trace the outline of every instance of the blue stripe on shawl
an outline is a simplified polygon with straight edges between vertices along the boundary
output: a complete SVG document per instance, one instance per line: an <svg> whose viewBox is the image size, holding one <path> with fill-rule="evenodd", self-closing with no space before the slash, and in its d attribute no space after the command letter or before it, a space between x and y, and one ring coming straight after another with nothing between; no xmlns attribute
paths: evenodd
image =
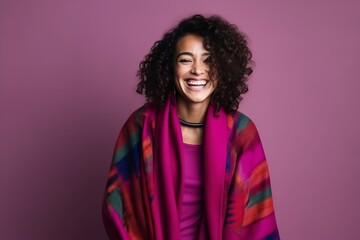
<svg viewBox="0 0 360 240"><path fill-rule="evenodd" d="M261 239L264 240L279 240L280 238L278 230L276 229L275 231L263 238Z"/></svg>
<svg viewBox="0 0 360 240"><path fill-rule="evenodd" d="M135 174L138 178L140 174L140 170L141 148L141 142L138 142L130 148L125 155L123 155L121 159L115 163L119 175L123 181L127 181L129 178Z"/></svg>

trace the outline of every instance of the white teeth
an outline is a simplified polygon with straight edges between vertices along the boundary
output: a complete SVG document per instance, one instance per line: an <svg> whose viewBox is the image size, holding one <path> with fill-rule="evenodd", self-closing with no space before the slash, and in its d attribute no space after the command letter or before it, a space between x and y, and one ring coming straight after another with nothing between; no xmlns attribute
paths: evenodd
<svg viewBox="0 0 360 240"><path fill-rule="evenodd" d="M188 85L197 86L201 86L206 85L207 82L204 80L188 80L186 81Z"/></svg>

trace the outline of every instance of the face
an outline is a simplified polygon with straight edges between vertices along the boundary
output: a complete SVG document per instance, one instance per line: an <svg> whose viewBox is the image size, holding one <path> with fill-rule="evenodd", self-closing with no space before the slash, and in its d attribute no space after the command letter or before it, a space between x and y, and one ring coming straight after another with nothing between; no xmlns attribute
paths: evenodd
<svg viewBox="0 0 360 240"><path fill-rule="evenodd" d="M203 38L196 35L186 35L178 40L175 55L174 75L175 85L179 94L180 100L192 104L198 103L209 104L211 97L211 95L214 91L216 87L216 81L210 81L209 76L209 69L208 60L210 53L203 47Z"/></svg>

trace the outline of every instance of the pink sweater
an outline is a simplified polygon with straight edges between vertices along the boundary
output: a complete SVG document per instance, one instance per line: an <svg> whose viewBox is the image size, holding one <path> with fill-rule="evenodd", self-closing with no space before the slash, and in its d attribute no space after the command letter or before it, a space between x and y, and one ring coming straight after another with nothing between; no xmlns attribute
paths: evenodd
<svg viewBox="0 0 360 240"><path fill-rule="evenodd" d="M180 231L181 239L186 240L192 240L197 238L198 230L201 221L202 213L202 206L204 205L203 186L204 185L203 181L202 160L203 162L202 145L196 145L188 144L184 143L184 184L183 199L181 216L180 223Z"/></svg>

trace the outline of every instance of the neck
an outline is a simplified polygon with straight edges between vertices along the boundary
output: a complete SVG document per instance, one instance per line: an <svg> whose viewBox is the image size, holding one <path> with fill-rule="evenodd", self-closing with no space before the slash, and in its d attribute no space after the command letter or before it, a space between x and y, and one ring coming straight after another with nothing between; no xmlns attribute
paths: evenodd
<svg viewBox="0 0 360 240"><path fill-rule="evenodd" d="M178 116L183 120L194 123L202 123L205 121L205 117L206 113L209 103L190 103L183 101L180 97L177 102Z"/></svg>

